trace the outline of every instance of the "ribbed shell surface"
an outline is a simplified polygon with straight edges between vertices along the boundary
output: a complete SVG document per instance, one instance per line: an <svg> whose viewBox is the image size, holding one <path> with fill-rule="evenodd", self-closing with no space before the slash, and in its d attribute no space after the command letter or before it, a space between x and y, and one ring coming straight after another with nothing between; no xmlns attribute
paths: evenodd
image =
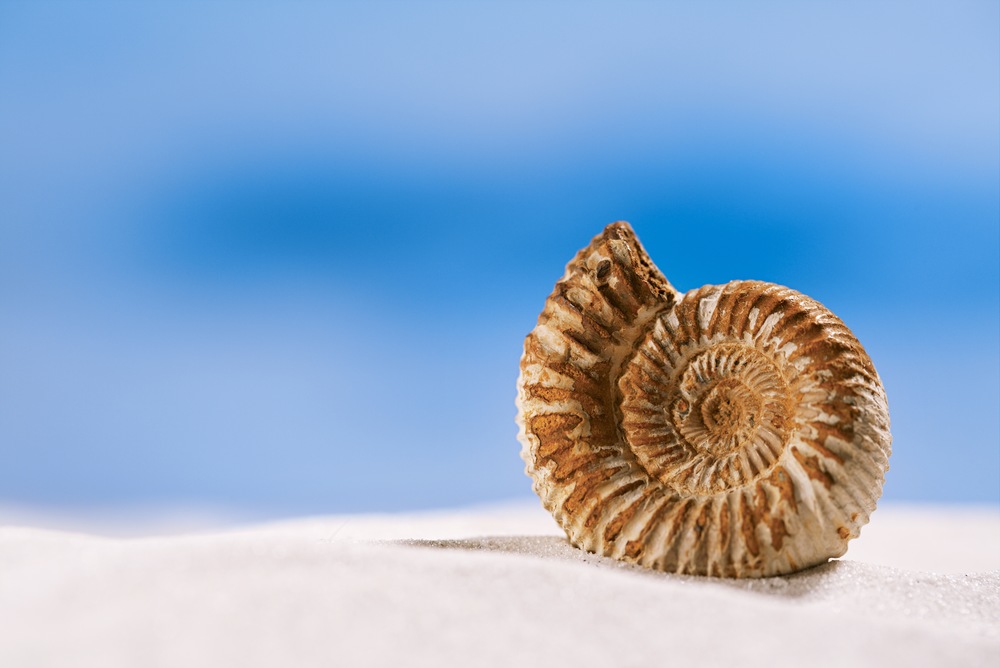
<svg viewBox="0 0 1000 668"><path fill-rule="evenodd" d="M571 261L525 343L517 396L522 456L536 492L577 548L670 572L729 577L757 577L793 572L841 555L867 521L881 493L891 447L888 411L883 386L866 352L847 327L821 304L784 286L745 280L679 294L656 268L626 223L613 223Z"/></svg>

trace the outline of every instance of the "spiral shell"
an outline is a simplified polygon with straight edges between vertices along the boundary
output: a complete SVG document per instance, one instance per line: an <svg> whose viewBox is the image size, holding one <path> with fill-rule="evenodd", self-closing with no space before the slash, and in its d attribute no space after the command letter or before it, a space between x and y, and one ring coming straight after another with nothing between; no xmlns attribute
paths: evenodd
<svg viewBox="0 0 1000 668"><path fill-rule="evenodd" d="M847 327L820 303L783 286L742 280L680 294L657 269L626 222L612 223L570 262L525 343L517 396L522 456L536 492L577 548L668 572L729 577L755 577L789 573L842 555L874 510L881 492L891 448L887 402L881 381L866 352Z"/></svg>

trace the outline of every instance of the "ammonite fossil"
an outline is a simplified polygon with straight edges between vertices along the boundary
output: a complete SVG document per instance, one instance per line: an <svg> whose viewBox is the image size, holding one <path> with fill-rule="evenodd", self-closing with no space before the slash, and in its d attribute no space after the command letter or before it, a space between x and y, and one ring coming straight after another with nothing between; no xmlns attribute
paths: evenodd
<svg viewBox="0 0 1000 668"><path fill-rule="evenodd" d="M522 454L535 491L577 548L664 571L727 577L760 577L793 572L841 555L873 513L882 488L892 444L885 392L871 360L849 329L820 303L786 287L757 281L737 281L679 293L656 268L626 222L610 225L571 261L524 344L517 398Z"/></svg>

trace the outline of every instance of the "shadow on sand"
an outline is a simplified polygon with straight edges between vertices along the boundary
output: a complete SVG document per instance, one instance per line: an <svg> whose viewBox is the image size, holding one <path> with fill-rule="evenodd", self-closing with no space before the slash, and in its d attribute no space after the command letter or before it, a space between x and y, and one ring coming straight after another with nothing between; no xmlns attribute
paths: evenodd
<svg viewBox="0 0 1000 668"><path fill-rule="evenodd" d="M563 536L486 536L465 539L419 540L391 540L388 544L429 549L457 550L501 554L510 554L533 558L584 563L634 576L689 582L710 583L755 593L791 598L795 598L813 594L825 583L844 575L844 569L850 570L853 563L835 560L793 574L768 578L732 579L665 573L586 552L571 546Z"/></svg>

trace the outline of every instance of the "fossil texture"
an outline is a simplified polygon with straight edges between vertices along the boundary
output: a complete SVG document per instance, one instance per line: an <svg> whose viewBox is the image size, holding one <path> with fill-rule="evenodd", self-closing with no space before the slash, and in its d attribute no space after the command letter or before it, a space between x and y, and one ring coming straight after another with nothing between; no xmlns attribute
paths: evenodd
<svg viewBox="0 0 1000 668"><path fill-rule="evenodd" d="M753 281L736 281L679 294L654 265L626 222L612 223L570 262L525 343L517 394L522 456L536 492L576 547L664 571L728 577L757 577L793 572L841 555L867 521L880 496L891 447L888 411L883 387L871 360L849 329L820 303L783 286Z"/></svg>

